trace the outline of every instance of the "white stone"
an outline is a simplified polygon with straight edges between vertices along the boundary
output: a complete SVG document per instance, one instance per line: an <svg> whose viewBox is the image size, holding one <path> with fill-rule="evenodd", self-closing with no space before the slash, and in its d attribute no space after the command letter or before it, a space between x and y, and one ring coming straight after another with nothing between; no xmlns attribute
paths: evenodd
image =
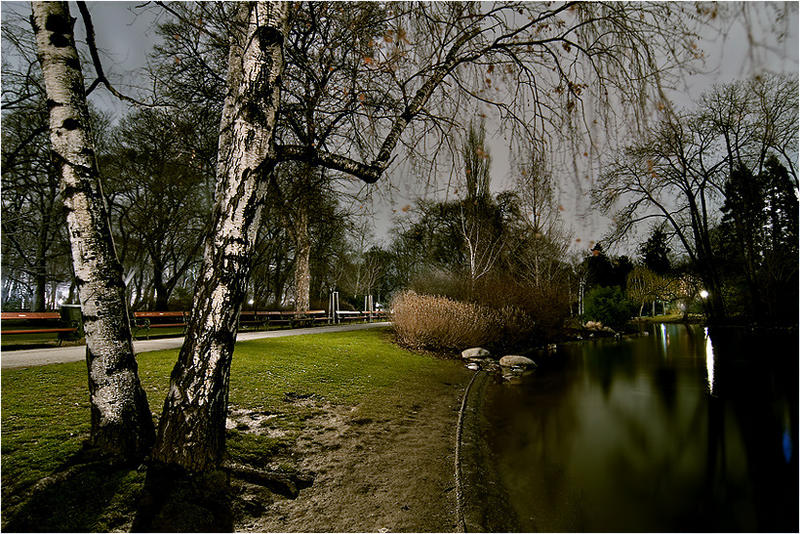
<svg viewBox="0 0 800 534"><path fill-rule="evenodd" d="M501 358L499 362L501 366L506 367L522 366L531 367L535 367L536 365L534 361L526 357L518 355L506 355Z"/></svg>
<svg viewBox="0 0 800 534"><path fill-rule="evenodd" d="M462 359L473 359L486 358L490 356L490 352L484 348L478 347L473 348L465 349L461 354Z"/></svg>

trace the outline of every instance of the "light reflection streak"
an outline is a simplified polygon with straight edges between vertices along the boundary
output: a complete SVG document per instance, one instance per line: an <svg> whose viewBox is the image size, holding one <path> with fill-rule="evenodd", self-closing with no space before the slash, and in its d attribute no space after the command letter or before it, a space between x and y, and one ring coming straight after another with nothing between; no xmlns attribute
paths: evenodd
<svg viewBox="0 0 800 534"><path fill-rule="evenodd" d="M706 357L706 363L708 382L709 391L712 396L714 393L714 354L712 342L708 332L708 327L704 327Z"/></svg>

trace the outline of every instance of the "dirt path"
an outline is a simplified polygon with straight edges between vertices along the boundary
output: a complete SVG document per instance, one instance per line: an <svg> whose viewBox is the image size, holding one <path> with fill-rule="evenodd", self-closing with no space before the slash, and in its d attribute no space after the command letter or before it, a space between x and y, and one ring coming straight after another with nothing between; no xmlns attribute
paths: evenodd
<svg viewBox="0 0 800 534"><path fill-rule="evenodd" d="M441 532L457 530L454 455L456 423L462 394L471 373L456 363L446 376L439 376L424 384L405 384L402 392L398 390L394 405L377 416L369 416L369 407L314 406L324 414L309 422L307 433L290 453L301 468L315 472L316 477L312 487L302 490L295 500L277 498L257 517L241 518L236 527L237 531L317 532L324 531L384 532L388 531Z"/></svg>

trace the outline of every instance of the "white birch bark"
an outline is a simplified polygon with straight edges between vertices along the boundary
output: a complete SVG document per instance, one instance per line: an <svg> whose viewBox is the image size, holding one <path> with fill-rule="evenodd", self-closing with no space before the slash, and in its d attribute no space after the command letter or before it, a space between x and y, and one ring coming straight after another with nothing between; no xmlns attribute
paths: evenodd
<svg viewBox="0 0 800 534"><path fill-rule="evenodd" d="M179 466L192 473L213 469L222 462L225 446L225 422L227 414L229 375L239 316L250 270L250 259L259 225L264 199L268 189L265 177L273 165L273 130L280 97L280 78L283 68L283 44L287 30L288 7L284 2L240 3L236 24L242 30L233 34L229 58L228 89L221 124L213 231L206 244L202 271L197 284L187 336L174 369L160 422L153 457L157 462Z"/></svg>
<svg viewBox="0 0 800 534"><path fill-rule="evenodd" d="M105 452L131 461L144 456L153 442L154 428L145 393L140 384L133 349L121 267L115 251L91 137L88 110L81 67L74 41L72 20L67 2L33 2L32 7L32 22L46 89L52 151L60 173L60 190L66 210L72 258L84 324L91 407L91 443Z"/></svg>

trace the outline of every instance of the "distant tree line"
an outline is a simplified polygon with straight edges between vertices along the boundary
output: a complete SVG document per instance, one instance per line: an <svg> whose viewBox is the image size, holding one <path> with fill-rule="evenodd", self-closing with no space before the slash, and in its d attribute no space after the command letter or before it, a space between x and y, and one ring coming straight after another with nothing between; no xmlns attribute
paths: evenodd
<svg viewBox="0 0 800 534"><path fill-rule="evenodd" d="M210 230L218 154L219 126L225 94L225 73L234 4L175 4L174 15L155 27L161 39L151 54L152 105L135 107L117 121L90 107L93 139L117 255L121 263L128 302L132 310L189 309L203 256L203 244ZM51 157L45 92L28 21L11 19L3 23L4 45L18 54L18 64L4 63L2 153L3 228L2 255L2 309L37 311L57 308L60 303L78 302L57 169ZM355 217L336 182L343 175L325 169L287 162L278 167L270 182L270 195L263 204L267 223L260 226L250 264L253 271L246 301L255 308L324 307L330 289L342 288L345 306L357 306L364 292L372 292L374 283L357 274L374 262ZM286 104L285 137L303 136L298 120L308 132L317 132L313 143L325 143L323 132L336 136L347 135L337 121L351 121L349 106L361 105L355 94L342 103L337 94L317 86L318 97L309 100L303 94L309 79L319 81L313 70L337 71L328 84L353 74L353 64L360 64L367 51L350 45L352 38L329 32L359 33L386 29L373 24L379 13L370 13L370 5L347 25L330 25L330 7L311 5L292 14L299 19L288 53L299 58L286 73L286 100L296 99L298 104ZM307 28L321 19L328 20L328 27L313 26L330 45L319 61L311 61ZM317 108L303 109L297 106L313 101ZM333 112L339 117L333 125L326 122ZM336 16L350 16L340 10Z"/></svg>
<svg viewBox="0 0 800 534"><path fill-rule="evenodd" d="M713 321L743 320L767 324L797 324L798 280L798 181L797 177L798 137L798 81L796 76L765 74L747 80L717 86L701 97L693 110L664 113L639 141L629 146L608 165L593 197L618 222L611 239L622 238L642 222L655 221L654 233L642 251L652 272L660 276L669 274L664 253L667 241L685 256L679 271L687 277L677 287L678 292L704 292L705 308Z"/></svg>

